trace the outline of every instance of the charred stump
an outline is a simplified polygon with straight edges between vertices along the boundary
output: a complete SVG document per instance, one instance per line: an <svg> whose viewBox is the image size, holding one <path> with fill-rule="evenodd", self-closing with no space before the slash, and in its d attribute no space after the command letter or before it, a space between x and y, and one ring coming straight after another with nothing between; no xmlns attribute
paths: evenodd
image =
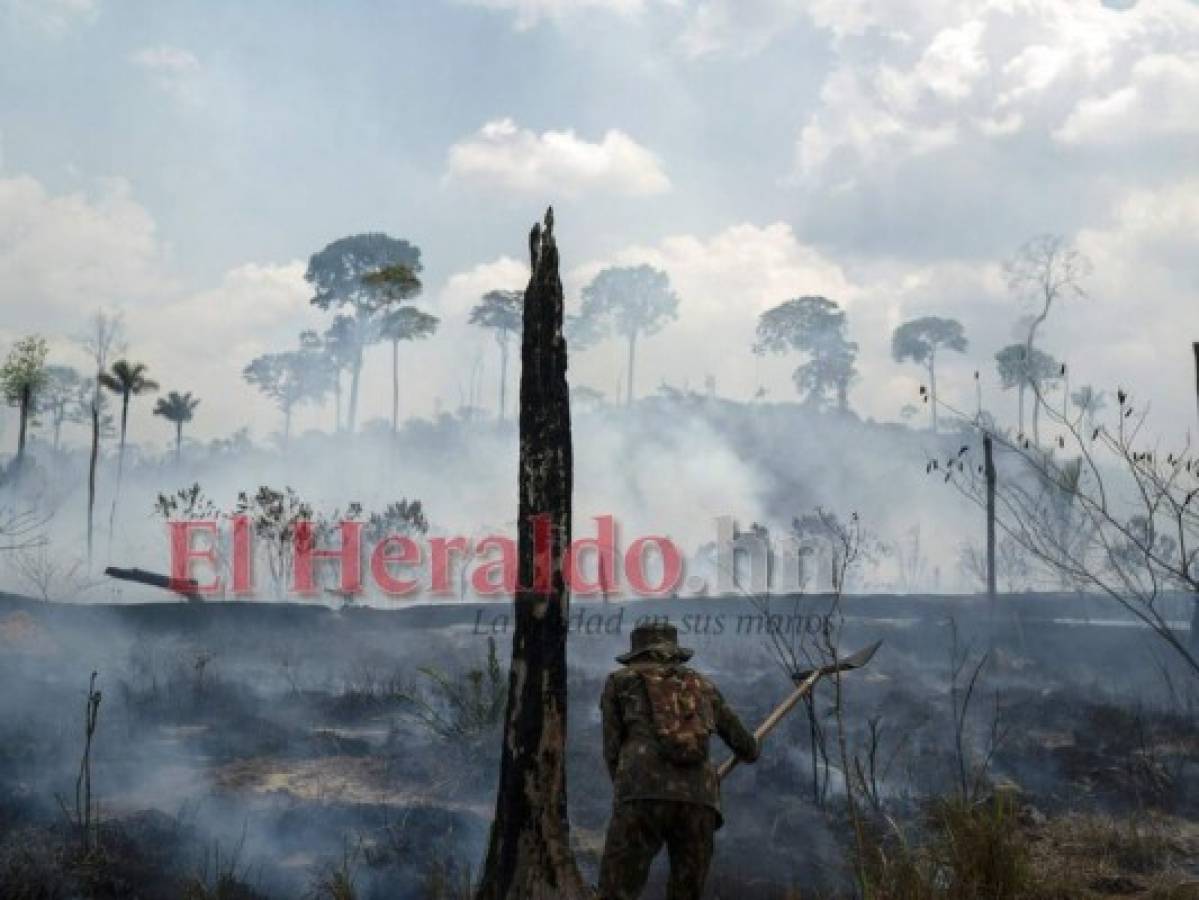
<svg viewBox="0 0 1199 900"><path fill-rule="evenodd" d="M477 900L567 900L592 897L577 868L569 843L565 763L567 708L566 654L569 593L562 566L571 537L572 459L566 345L563 333L563 296L551 209L530 234L531 277L525 292L521 354L518 543L518 575L509 684L496 810Z"/></svg>

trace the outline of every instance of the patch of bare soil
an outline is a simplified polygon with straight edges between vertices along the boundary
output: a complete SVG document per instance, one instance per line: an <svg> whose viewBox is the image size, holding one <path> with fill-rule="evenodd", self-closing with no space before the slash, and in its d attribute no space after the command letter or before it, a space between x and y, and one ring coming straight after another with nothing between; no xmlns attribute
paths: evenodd
<svg viewBox="0 0 1199 900"><path fill-rule="evenodd" d="M215 772L214 779L217 786L229 792L260 795L283 794L304 802L376 805L400 807L419 806L436 806L442 809L487 816L491 809L458 801L450 796L451 782L410 781L399 778L387 757L334 755L315 758L260 757L236 761L223 766Z"/></svg>

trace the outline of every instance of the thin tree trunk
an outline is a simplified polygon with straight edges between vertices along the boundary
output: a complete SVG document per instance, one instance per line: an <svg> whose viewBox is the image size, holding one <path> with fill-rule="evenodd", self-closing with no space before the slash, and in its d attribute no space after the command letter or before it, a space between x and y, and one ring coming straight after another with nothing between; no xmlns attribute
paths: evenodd
<svg viewBox="0 0 1199 900"><path fill-rule="evenodd" d="M1025 396L1026 384L1022 375L1018 388L1018 421L1019 431L1022 436L1024 432L1025 414Z"/></svg>
<svg viewBox="0 0 1199 900"><path fill-rule="evenodd" d="M1032 427L1034 446L1039 447L1039 411L1041 403L1041 385L1037 384L1033 392Z"/></svg>
<svg viewBox="0 0 1199 900"><path fill-rule="evenodd" d="M87 514L87 546L89 569L93 560L94 533L93 529L96 488L96 480L100 431L100 418L99 389L97 381L96 393L93 398L91 409L92 436L89 463Z"/></svg>
<svg viewBox="0 0 1199 900"><path fill-rule="evenodd" d="M342 420L342 371L340 365L336 372L334 391L335 397L335 421L334 434L341 432Z"/></svg>
<svg viewBox="0 0 1199 900"><path fill-rule="evenodd" d="M23 465L27 434L27 428L31 395L31 389L29 385L24 385L21 390L19 410L19 425L18 442L16 458L16 467L18 472Z"/></svg>
<svg viewBox="0 0 1199 900"><path fill-rule="evenodd" d="M54 415L53 448L56 454L60 449L61 428L63 420L62 416L56 411Z"/></svg>
<svg viewBox="0 0 1199 900"><path fill-rule="evenodd" d="M628 348L627 371L626 400L626 405L631 405L633 398L633 392L635 357L637 331L633 331L629 336Z"/></svg>
<svg viewBox="0 0 1199 900"><path fill-rule="evenodd" d="M935 369L935 351L930 351L928 366L930 385L930 394L931 416L932 431L935 436L938 432L937 393Z"/></svg>
<svg viewBox="0 0 1199 900"><path fill-rule="evenodd" d="M996 582L996 488L997 476L993 456L993 440L989 434L984 437L984 462L987 494L986 517L986 569L987 593L992 605L992 615L997 593Z"/></svg>
<svg viewBox="0 0 1199 900"><path fill-rule="evenodd" d="M355 430L360 378L363 361L363 348L359 347L356 354L352 369L349 403L347 418L347 430L352 434Z"/></svg>
<svg viewBox="0 0 1199 900"><path fill-rule="evenodd" d="M497 803L477 900L578 900L594 896L579 874L570 846L566 796L565 750L567 715L566 651L569 595L562 568L571 533L572 453L566 368L567 353L562 331L563 297L551 212L547 211L544 230L532 234L532 274L525 296L521 372L518 546L518 584L515 605L515 621Z"/></svg>
<svg viewBox="0 0 1199 900"><path fill-rule="evenodd" d="M503 422L505 417L506 397L506 375L508 363L508 340L507 333L501 329L499 339L501 358L501 366L499 390L499 421Z"/></svg>
<svg viewBox="0 0 1199 900"><path fill-rule="evenodd" d="M1193 653L1199 656L1199 593L1194 597L1190 636L1190 643ZM1197 412L1199 412L1199 341L1195 341L1192 345L1195 362Z"/></svg>
<svg viewBox="0 0 1199 900"><path fill-rule="evenodd" d="M181 420L176 423L176 463L179 464L181 460L181 446L182 430L183 424Z"/></svg>
<svg viewBox="0 0 1199 900"><path fill-rule="evenodd" d="M127 419L130 395L125 390L122 394L122 408L118 456L118 469L115 489L110 510L110 517L108 531L108 558L111 559L113 534L115 529L115 521L123 477L123 461L126 443L127 427Z"/></svg>
<svg viewBox="0 0 1199 900"><path fill-rule="evenodd" d="M399 389L398 366L398 352L399 340L392 340L392 386L393 390L392 403L392 429L393 435L398 434L398 393Z"/></svg>

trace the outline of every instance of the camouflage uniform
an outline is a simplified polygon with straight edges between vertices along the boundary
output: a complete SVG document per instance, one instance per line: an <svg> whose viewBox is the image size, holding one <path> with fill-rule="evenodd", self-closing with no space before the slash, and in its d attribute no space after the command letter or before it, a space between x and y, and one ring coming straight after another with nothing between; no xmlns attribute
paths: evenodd
<svg viewBox="0 0 1199 900"><path fill-rule="evenodd" d="M605 760L614 785L615 808L609 827L600 871L599 892L602 900L636 900L644 887L653 858L665 843L670 859L669 900L697 900L701 895L713 849L713 834L722 824L716 768L706 759L687 766L670 761L662 750L641 670L661 671L667 669L696 676L702 696L700 707L709 733L716 732L744 762L757 759L759 746L709 680L682 665L692 653L677 646L674 627L657 625L653 629L637 628L633 634L634 651L619 658L626 666L609 675L601 700Z"/></svg>

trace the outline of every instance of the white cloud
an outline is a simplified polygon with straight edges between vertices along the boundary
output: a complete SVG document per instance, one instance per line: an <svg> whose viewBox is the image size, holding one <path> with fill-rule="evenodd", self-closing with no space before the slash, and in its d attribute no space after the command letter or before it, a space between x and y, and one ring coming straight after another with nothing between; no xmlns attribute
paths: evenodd
<svg viewBox="0 0 1199 900"><path fill-rule="evenodd" d="M6 323L9 327L72 330L78 327L85 311L98 306L134 305L167 295L178 289L164 267L165 251L152 216L133 197L130 183L118 178L96 180L90 190L52 195L35 179L24 175L0 180L0 281L6 296Z"/></svg>
<svg viewBox="0 0 1199 900"><path fill-rule="evenodd" d="M495 260L480 264L467 271L454 274L446 282L439 294L437 312L446 316L458 316L465 319L484 294L492 290L523 290L528 283L529 269L527 264L507 256L502 256Z"/></svg>
<svg viewBox="0 0 1199 900"><path fill-rule="evenodd" d="M206 416L197 419L197 435L225 434L244 424L269 422L269 406L259 403L240 379L241 368L256 354L292 345L301 329L323 325L328 318L307 303L311 291L303 279L304 265L300 260L284 264L245 263L229 270L215 287L189 292L171 272L169 249L163 244L153 217L134 197L130 184L122 179L98 179L89 190L54 195L30 175L0 180L0 300L4 312L3 337L10 339L33 331L50 337L58 359L69 364L84 364L72 340L85 330L88 316L99 307L124 313L130 355L147 363L165 389L193 390L204 399Z"/></svg>
<svg viewBox="0 0 1199 900"><path fill-rule="evenodd" d="M447 179L503 189L544 194L562 193L571 197L595 189L633 196L657 194L669 190L670 183L655 155L620 130L608 130L598 142L590 142L576 135L572 130L537 133L519 127L510 117L489 121L475 134L451 146L448 155Z"/></svg>
<svg viewBox="0 0 1199 900"><path fill-rule="evenodd" d="M1134 66L1128 83L1107 93L1082 99L1059 129L1055 130L1054 137L1066 144L1119 144L1140 143L1149 138L1199 134L1199 57L1186 58L1167 54L1153 54L1138 60Z"/></svg>
<svg viewBox="0 0 1199 900"><path fill-rule="evenodd" d="M720 54L738 57L749 56L760 51L803 16L803 4L797 0L701 0L689 11L685 27L678 40L679 47L687 56L700 57Z"/></svg>
<svg viewBox="0 0 1199 900"><path fill-rule="evenodd" d="M1120 12L1092 3L1051 0L972 0L921 4L817 3L810 10L814 22L831 31L838 59L822 88L820 102L800 131L795 159L799 179L850 182L891 172L911 159L958 144L974 146L1023 134L1031 140L1062 145L1111 141L1126 135L1142 139L1195 131L1193 110L1199 101L1199 63L1192 50L1199 38L1199 7L1181 0L1165 0Z"/></svg>

